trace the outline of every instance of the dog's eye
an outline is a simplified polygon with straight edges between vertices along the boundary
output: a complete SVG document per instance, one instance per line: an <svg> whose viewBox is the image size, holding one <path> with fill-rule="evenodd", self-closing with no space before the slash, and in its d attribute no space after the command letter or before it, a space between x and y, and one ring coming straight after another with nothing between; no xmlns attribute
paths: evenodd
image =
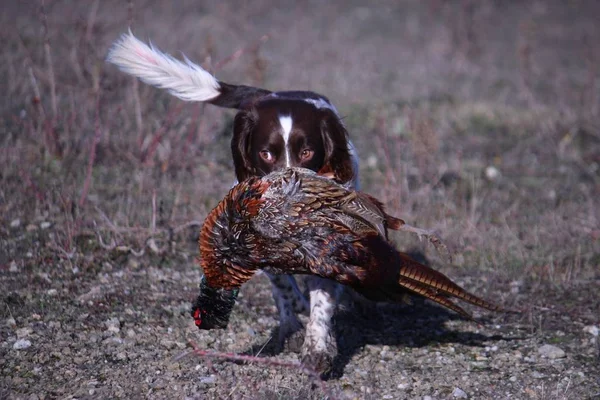
<svg viewBox="0 0 600 400"><path fill-rule="evenodd" d="M309 149L305 149L300 152L300 157L301 161L306 161L311 160L314 154L314 151Z"/></svg>
<svg viewBox="0 0 600 400"><path fill-rule="evenodd" d="M265 161L269 163L273 163L275 161L275 157L274 156L270 151L266 150L263 150L259 152L260 157Z"/></svg>

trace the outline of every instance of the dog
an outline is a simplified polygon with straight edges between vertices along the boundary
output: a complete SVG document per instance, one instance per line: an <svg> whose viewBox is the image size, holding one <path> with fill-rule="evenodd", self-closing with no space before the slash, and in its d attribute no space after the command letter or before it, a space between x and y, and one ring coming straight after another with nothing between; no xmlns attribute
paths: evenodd
<svg viewBox="0 0 600 400"><path fill-rule="evenodd" d="M356 152L338 112L327 97L310 91L284 91L272 92L265 89L222 82L198 65L186 58L182 62L139 40L129 31L114 43L109 52L107 61L119 67L123 72L136 77L148 84L168 91L173 95L183 100L209 103L216 106L239 110L234 120L231 148L236 178L240 182L251 176L263 176L275 171L291 167L303 167L328 177L350 189L359 189L358 161ZM293 276L267 274L272 283L272 289L280 319L279 338L280 344L303 328L296 314L311 310L302 349L302 359L324 375L330 370L338 349L332 331L331 322L341 288L339 284L317 277L309 277L306 282L310 297L309 304L299 288Z"/></svg>

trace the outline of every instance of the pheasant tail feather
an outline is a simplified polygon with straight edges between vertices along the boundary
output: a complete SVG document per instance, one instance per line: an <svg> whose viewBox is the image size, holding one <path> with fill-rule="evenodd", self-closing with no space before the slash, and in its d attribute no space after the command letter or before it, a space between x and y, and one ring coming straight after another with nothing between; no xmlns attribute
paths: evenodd
<svg viewBox="0 0 600 400"><path fill-rule="evenodd" d="M413 292L425 297L446 307L466 317L471 318L470 314L460 307L452 302L448 297L453 297L483 308L494 311L502 311L501 308L478 297L468 292L453 282L443 274L417 262L402 254L402 265L398 282L401 286Z"/></svg>

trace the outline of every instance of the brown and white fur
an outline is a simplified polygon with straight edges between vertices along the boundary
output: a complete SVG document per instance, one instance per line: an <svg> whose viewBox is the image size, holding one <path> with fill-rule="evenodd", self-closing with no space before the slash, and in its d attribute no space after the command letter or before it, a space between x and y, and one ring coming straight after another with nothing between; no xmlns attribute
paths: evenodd
<svg viewBox="0 0 600 400"><path fill-rule="evenodd" d="M358 160L353 146L337 111L326 97L309 91L287 91L275 92L248 86L227 84L218 80L208 72L185 57L182 62L137 39L130 31L113 44L108 55L107 61L116 65L123 71L140 79L150 85L167 90L173 95L183 100L206 102L217 106L240 110L235 118L231 147L237 181L241 181L251 176L263 176L273 171L288 167L304 167L323 174L353 189L358 189ZM336 344L331 331L331 320L334 312L339 290L339 284L316 277L310 277L307 281L310 297L310 317L302 350L304 361L320 364L330 364L336 352ZM280 342L299 330L303 327L296 314L306 311L309 306L293 276L277 276L268 274L273 286L273 293L280 317Z"/></svg>

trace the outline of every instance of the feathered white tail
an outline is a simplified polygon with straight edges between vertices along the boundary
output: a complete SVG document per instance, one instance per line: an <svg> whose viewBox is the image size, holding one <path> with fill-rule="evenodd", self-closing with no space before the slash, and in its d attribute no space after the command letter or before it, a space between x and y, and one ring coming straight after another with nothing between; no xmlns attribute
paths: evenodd
<svg viewBox="0 0 600 400"><path fill-rule="evenodd" d="M107 61L114 64L127 74L137 77L147 84L168 90L171 94L185 101L208 101L220 95L220 86L218 80L200 66L192 62L184 56L185 63L178 60L173 57L158 50L151 44L147 45L135 37L130 29L128 33L124 34L112 45L107 57Z"/></svg>

